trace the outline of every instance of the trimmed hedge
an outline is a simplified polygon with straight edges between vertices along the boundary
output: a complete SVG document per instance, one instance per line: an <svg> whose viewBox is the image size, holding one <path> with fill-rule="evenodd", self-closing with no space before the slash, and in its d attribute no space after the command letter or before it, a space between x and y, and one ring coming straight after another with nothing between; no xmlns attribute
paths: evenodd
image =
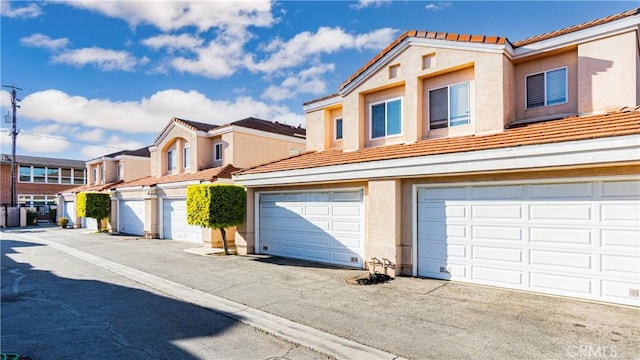
<svg viewBox="0 0 640 360"><path fill-rule="evenodd" d="M79 217L85 217L94 218L98 220L108 218L110 214L110 208L111 202L109 193L87 192L82 192L77 194L76 202L77 206L76 210Z"/></svg>
<svg viewBox="0 0 640 360"><path fill-rule="evenodd" d="M187 220L188 224L217 229L235 226L240 224L244 221L246 197L245 189L242 186L221 184L199 184L187 186Z"/></svg>

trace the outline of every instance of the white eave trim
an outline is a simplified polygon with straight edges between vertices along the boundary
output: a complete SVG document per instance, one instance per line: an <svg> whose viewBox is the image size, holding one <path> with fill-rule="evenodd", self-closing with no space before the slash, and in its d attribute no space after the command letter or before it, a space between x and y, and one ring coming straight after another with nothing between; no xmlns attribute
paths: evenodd
<svg viewBox="0 0 640 360"><path fill-rule="evenodd" d="M407 158L373 161L359 163L264 173L232 175L234 182L249 187L357 180L365 179L411 177L434 175L444 175L460 173L508 170L520 170L537 168L595 164L634 161L640 161L640 135L630 135L628 136L614 137L515 147L437 155L411 157Z"/></svg>
<svg viewBox="0 0 640 360"><path fill-rule="evenodd" d="M343 97L339 95L337 95L326 99L311 103L307 105L303 105L303 110L305 113L316 110L325 108L325 107L342 104Z"/></svg>
<svg viewBox="0 0 640 360"><path fill-rule="evenodd" d="M273 139L298 143L301 144L306 144L305 137L291 136L264 131L235 125L225 127L211 130L208 132L208 136L216 136L224 134L233 132L270 138Z"/></svg>
<svg viewBox="0 0 640 360"><path fill-rule="evenodd" d="M615 21L592 27L567 34L554 37L549 39L536 42L514 49L513 54L513 59L517 59L568 46L587 42L631 31L637 31L640 24L640 16L636 15Z"/></svg>

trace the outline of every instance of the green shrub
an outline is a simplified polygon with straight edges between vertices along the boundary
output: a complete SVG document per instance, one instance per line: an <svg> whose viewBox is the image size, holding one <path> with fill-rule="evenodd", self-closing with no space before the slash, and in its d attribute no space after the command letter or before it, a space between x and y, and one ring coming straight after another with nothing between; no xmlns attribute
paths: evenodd
<svg viewBox="0 0 640 360"><path fill-rule="evenodd" d="M37 220L38 214L36 211L27 210L26 214L27 220L27 225L35 225Z"/></svg>
<svg viewBox="0 0 640 360"><path fill-rule="evenodd" d="M69 219L65 217L62 217L58 219L58 225L62 228L67 228L69 221Z"/></svg>
<svg viewBox="0 0 640 360"><path fill-rule="evenodd" d="M101 231L101 220L109 217L110 213L110 208L111 202L109 193L89 192L82 192L77 194L76 201L77 205L76 210L78 216L83 217L96 218L98 222L99 231Z"/></svg>
<svg viewBox="0 0 640 360"><path fill-rule="evenodd" d="M187 220L188 224L215 229L220 229L226 255L228 251L225 228L235 226L241 224L244 220L246 204L246 193L244 188L236 185L218 184L200 184L187 186Z"/></svg>

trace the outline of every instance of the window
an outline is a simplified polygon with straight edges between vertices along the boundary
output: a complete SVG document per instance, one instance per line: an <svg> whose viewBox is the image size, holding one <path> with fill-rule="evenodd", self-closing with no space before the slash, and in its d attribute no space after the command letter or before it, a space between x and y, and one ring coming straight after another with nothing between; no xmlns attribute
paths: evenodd
<svg viewBox="0 0 640 360"><path fill-rule="evenodd" d="M214 161L222 161L223 157L223 144L221 143L216 143L214 146Z"/></svg>
<svg viewBox="0 0 640 360"><path fill-rule="evenodd" d="M96 184L98 183L98 166L94 166L93 171L93 183Z"/></svg>
<svg viewBox="0 0 640 360"><path fill-rule="evenodd" d="M177 167L177 155L175 150L169 150L167 153L167 170L170 171L175 170Z"/></svg>
<svg viewBox="0 0 640 360"><path fill-rule="evenodd" d="M122 180L123 178L123 162L121 161L119 161L117 167L117 178L118 180Z"/></svg>
<svg viewBox="0 0 640 360"><path fill-rule="evenodd" d="M104 162L101 166L101 183L106 183L106 168Z"/></svg>
<svg viewBox="0 0 640 360"><path fill-rule="evenodd" d="M538 107L562 104L567 102L567 67L526 76L526 108L529 109Z"/></svg>
<svg viewBox="0 0 640 360"><path fill-rule="evenodd" d="M60 179L62 184L71 184L72 182L72 169L61 169L61 175Z"/></svg>
<svg viewBox="0 0 640 360"><path fill-rule="evenodd" d="M343 138L343 119L341 118L336 118L335 121L335 140L342 140Z"/></svg>
<svg viewBox="0 0 640 360"><path fill-rule="evenodd" d="M190 167L190 159L191 161L190 152L190 148L189 146L185 146L184 148L183 146L183 166L185 169L189 169Z"/></svg>
<svg viewBox="0 0 640 360"><path fill-rule="evenodd" d="M401 99L395 99L371 105L370 112L371 138L373 139L402 134L402 114L401 107L402 103Z"/></svg>
<svg viewBox="0 0 640 360"><path fill-rule="evenodd" d="M59 183L59 179L60 169L58 168L47 168L47 183L51 183L55 184Z"/></svg>
<svg viewBox="0 0 640 360"><path fill-rule="evenodd" d="M469 92L470 82L461 83L429 91L429 126L431 130L469 124L470 122L470 107Z"/></svg>
<svg viewBox="0 0 640 360"><path fill-rule="evenodd" d="M44 167L34 167L33 170L33 182L40 183L45 183L46 175L46 168Z"/></svg>
<svg viewBox="0 0 640 360"><path fill-rule="evenodd" d="M19 181L22 182L30 182L32 181L31 176L31 166L21 166L23 165L19 166Z"/></svg>
<svg viewBox="0 0 640 360"><path fill-rule="evenodd" d="M79 169L73 169L73 184L81 185L85 184L86 174L86 169L81 170Z"/></svg>

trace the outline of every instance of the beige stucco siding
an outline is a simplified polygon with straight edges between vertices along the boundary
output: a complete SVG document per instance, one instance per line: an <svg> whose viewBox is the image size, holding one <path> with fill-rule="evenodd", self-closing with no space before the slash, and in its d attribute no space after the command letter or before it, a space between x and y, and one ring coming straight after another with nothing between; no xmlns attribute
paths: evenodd
<svg viewBox="0 0 640 360"><path fill-rule="evenodd" d="M307 133L306 144L306 151L312 151L321 150L325 149L325 109L320 109L307 112L305 117L306 119L306 129Z"/></svg>
<svg viewBox="0 0 640 360"><path fill-rule="evenodd" d="M577 52L574 48L573 50L541 58L536 58L515 65L516 107L516 116L518 120L565 114L576 114L578 111L578 79L578 60ZM556 69L567 67L567 103L550 106L543 106L530 109L526 109L526 77L538 73Z"/></svg>
<svg viewBox="0 0 640 360"><path fill-rule="evenodd" d="M144 177L150 175L150 158L145 158L125 157L121 160L123 163L123 181L130 181Z"/></svg>
<svg viewBox="0 0 640 360"><path fill-rule="evenodd" d="M625 106L636 106L638 102L638 86L639 82L638 64L638 41L636 32L629 32L578 45L578 110L581 114L611 110L617 110Z"/></svg>
<svg viewBox="0 0 640 360"><path fill-rule="evenodd" d="M224 163L230 163L239 168L244 168L284 158L291 156L290 150L295 150L301 153L305 151L305 144L302 142L297 142L274 138L269 138L262 136L238 132L234 132L229 138L229 146L231 149L229 156L232 160ZM229 153L225 149L225 156Z"/></svg>

